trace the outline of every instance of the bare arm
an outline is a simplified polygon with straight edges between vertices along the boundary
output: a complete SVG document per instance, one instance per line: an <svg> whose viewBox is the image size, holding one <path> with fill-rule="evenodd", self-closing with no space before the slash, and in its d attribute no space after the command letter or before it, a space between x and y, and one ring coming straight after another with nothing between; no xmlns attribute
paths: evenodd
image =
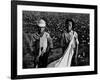
<svg viewBox="0 0 100 80"><path fill-rule="evenodd" d="M77 65L77 61L78 53L78 45L79 47L78 35L76 35L76 49L75 60L76 65Z"/></svg>

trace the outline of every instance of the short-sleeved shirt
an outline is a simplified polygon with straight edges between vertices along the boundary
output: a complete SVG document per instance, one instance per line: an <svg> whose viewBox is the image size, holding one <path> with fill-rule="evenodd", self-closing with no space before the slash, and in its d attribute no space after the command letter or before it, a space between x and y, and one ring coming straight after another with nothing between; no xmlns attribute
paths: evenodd
<svg viewBox="0 0 100 80"><path fill-rule="evenodd" d="M44 32L42 36L40 38L40 45L39 43L40 47L41 48L42 48L46 51L49 45L49 48L53 48L52 38L51 38L49 33L48 32Z"/></svg>

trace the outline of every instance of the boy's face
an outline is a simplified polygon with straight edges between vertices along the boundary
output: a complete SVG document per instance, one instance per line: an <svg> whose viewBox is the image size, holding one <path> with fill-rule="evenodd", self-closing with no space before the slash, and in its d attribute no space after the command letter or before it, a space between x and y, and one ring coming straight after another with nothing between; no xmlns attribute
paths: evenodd
<svg viewBox="0 0 100 80"><path fill-rule="evenodd" d="M42 32L46 29L43 27L39 28L41 29L41 33Z"/></svg>

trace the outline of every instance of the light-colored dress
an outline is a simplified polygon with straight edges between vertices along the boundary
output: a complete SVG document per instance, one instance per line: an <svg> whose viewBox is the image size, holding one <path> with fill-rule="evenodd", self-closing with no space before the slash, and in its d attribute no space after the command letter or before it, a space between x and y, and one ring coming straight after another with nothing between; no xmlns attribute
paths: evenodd
<svg viewBox="0 0 100 80"><path fill-rule="evenodd" d="M67 33L63 34L65 35L65 39L68 41L67 39L69 38L70 40L70 42L68 46L64 52L64 55L59 59L55 61L48 65L48 67L70 67L71 66L71 62L74 52L75 45L77 33L72 31L68 34ZM71 37L68 37L69 36Z"/></svg>

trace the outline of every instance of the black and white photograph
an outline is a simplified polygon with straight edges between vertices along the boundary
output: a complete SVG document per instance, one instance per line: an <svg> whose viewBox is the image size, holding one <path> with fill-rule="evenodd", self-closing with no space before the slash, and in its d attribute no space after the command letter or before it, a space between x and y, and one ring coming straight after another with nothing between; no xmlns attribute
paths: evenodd
<svg viewBox="0 0 100 80"><path fill-rule="evenodd" d="M89 19L90 15L88 14L72 13L68 13L50 12L45 12L27 11L23 11L23 68L44 68L55 67L53 68L59 67L63 67L80 66L84 66L89 65L89 52L90 46L90 35L89 37L90 31L90 26Z"/></svg>
<svg viewBox="0 0 100 80"><path fill-rule="evenodd" d="M32 75L29 77L39 77L38 75L40 75L40 77L47 77L51 75L57 75L58 73L58 76L65 74L71 76L69 75L82 74L91 74L95 74L96 72L96 67L97 63L95 58L97 57L96 44L96 30L97 24L94 22L98 21L96 19L96 6L75 5L71 6L73 4L63 4L51 3L45 4L47 3L30 2L26 3L22 1L22 3L19 2L13 3L13 7L16 9L12 8L13 12L13 17L16 16L16 18L12 18L12 22L13 26L12 27L16 26L16 28L12 28L12 32L17 36L11 41L15 42L16 46L14 49L16 51L11 51L16 53L12 53L13 58L12 59L12 63L16 64L11 66L13 67L17 67L12 69L17 71L12 71L12 75L14 76L13 74L20 76L24 76L25 78L29 75ZM13 41L14 39L18 39L16 41ZM14 10L15 11L17 12L15 14ZM50 74L50 75L46 75L46 74ZM26 77L23 75L27 75ZM17 10L16 8L17 5ZM17 77L20 78L22 77Z"/></svg>

